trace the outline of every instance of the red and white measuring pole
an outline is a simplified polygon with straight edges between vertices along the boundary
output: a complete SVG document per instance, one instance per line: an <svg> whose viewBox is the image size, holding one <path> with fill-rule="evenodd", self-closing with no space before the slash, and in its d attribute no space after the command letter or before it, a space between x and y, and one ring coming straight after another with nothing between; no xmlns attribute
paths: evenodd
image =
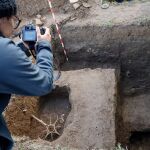
<svg viewBox="0 0 150 150"><path fill-rule="evenodd" d="M52 15L52 16L54 20L57 31L57 32L59 36L62 47L67 61L68 61L67 53L65 49L64 43L61 35L59 27L57 22L53 8L51 0L48 0L49 5Z"/></svg>

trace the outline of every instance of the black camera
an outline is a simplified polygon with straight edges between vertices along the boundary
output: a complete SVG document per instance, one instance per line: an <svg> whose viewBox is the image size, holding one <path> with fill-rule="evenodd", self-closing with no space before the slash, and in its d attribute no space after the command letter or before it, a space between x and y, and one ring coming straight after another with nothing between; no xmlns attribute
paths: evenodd
<svg viewBox="0 0 150 150"><path fill-rule="evenodd" d="M24 26L22 30L22 40L25 42L36 42L37 40L37 35L36 28L33 24L29 24L29 25Z"/></svg>
<svg viewBox="0 0 150 150"><path fill-rule="evenodd" d="M37 41L37 37L36 26L33 25L33 24L29 24L25 26L24 26L22 30L22 34L21 32L22 36L22 40L25 42L36 42ZM40 31L42 35L45 33L45 28L40 28Z"/></svg>
<svg viewBox="0 0 150 150"><path fill-rule="evenodd" d="M22 28L21 35L23 41L28 45L30 50L35 50L35 44L37 40L37 37L36 26L32 24L29 24L27 25ZM45 33L45 28L40 28L40 31L42 35ZM35 56L34 52L32 52L32 55Z"/></svg>

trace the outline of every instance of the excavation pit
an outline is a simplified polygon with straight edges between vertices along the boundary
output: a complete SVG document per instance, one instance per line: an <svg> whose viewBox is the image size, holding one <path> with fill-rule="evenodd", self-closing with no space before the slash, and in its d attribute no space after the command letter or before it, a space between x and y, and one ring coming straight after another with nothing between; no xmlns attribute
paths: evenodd
<svg viewBox="0 0 150 150"><path fill-rule="evenodd" d="M49 114L49 109L45 109L48 107L51 108L50 102L46 104L43 99L39 101L43 106L38 113L38 104L36 98L19 98L20 101L25 100L26 107L16 99L16 103L18 103L19 107L10 104L15 108L8 107L9 114L6 110L6 119L13 135L23 136L24 135L29 136L33 139L40 137L50 141L55 140L54 144L60 144L63 146L70 146L71 148L82 149L91 149L95 147L111 149L117 143L125 144L131 142L131 150L137 149L141 148L133 144L138 142L140 140L129 141L131 131L140 131L149 128L149 94L147 97L150 88L149 79L150 70L149 59L150 55L149 50L150 44L150 29L149 31L150 21L149 17L150 11L150 2L146 0L142 2L136 2L114 6L111 6L109 9L103 10L92 0L90 2L92 7L87 9L88 15L80 20L80 9L76 11L74 15L69 20L70 10L66 5L63 10L64 14L58 12L57 17L58 22L62 22L62 26L61 31L69 59L69 63L64 64L62 70L67 74L63 82L64 83L70 82L69 83L71 90L70 99L73 107L73 111L69 116L66 123L63 124L66 130L63 133L63 128L59 129L59 135L55 133L52 138L50 133L47 136L47 131L53 132L56 129L49 122L54 123L58 119L58 127L64 120L60 118L63 117L63 111L57 116L55 112ZM115 68L119 66L121 75L119 78L119 95L113 91L113 83L111 87L109 82L117 82L112 79L107 78L112 72L105 73L100 71L91 72L86 70L88 68L96 69L99 68L108 68L107 66L111 66L110 68ZM116 140L116 135L117 131L121 133L122 142ZM114 114L119 105L120 108L119 112L119 118L118 120ZM32 149L32 142L28 141L26 144L26 149ZM52 22L53 19L48 12L47 18L48 24ZM50 97L54 97L55 100L57 96L57 92L52 96L48 95L45 99L49 102ZM63 98L59 95L61 90L59 89L58 99L69 99L63 93ZM147 144L150 143L146 133L141 136L147 140ZM117 100L113 98L113 94L120 99L120 105ZM116 124L121 123L120 128L116 130L115 121ZM42 143L40 149L44 150L45 143ZM146 96L135 97L133 96L138 96L141 94L146 94ZM40 145L39 141L37 140L34 145ZM72 123L68 125L70 117L72 122ZM42 125L41 120L46 124L46 126ZM68 107L66 115L69 114L69 109ZM76 71L84 68L84 71ZM58 48L59 53L63 51ZM127 107L129 111L124 111ZM71 117L73 113L73 120ZM63 135L59 138L58 138L61 134ZM23 6L25 10L28 10ZM113 99L108 98L109 96Z"/></svg>
<svg viewBox="0 0 150 150"><path fill-rule="evenodd" d="M132 134L130 138L130 150L149 150L150 148L150 132L149 131L147 132L132 132Z"/></svg>
<svg viewBox="0 0 150 150"><path fill-rule="evenodd" d="M49 94L45 96L39 98L33 97L26 97L18 96L13 99L8 107L5 112L5 117L9 128L13 136L26 136L32 138L30 139L35 139L40 138L44 140L51 141L55 140L60 137L63 132L63 130L66 125L65 123L70 111L71 111L71 105L69 102L69 89L66 87L57 87L56 89Z"/></svg>

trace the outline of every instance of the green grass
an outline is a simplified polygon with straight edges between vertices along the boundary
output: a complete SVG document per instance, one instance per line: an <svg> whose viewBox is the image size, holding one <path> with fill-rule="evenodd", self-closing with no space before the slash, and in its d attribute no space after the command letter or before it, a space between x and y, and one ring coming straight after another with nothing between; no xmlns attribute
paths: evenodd
<svg viewBox="0 0 150 150"><path fill-rule="evenodd" d="M118 144L114 150L129 150L127 148L123 148L119 142Z"/></svg>

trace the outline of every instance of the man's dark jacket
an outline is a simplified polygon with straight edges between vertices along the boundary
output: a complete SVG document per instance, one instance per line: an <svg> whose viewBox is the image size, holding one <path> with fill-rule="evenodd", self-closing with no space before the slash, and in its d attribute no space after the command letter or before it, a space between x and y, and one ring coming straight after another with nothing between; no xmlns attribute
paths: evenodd
<svg viewBox="0 0 150 150"><path fill-rule="evenodd" d="M25 52L11 40L0 35L0 150L11 150L13 145L13 141L9 132L6 126L5 122L3 118L2 113L8 104L11 96L11 94L15 94L31 96L39 96L44 95L51 91L52 87L53 77L53 57L52 55L50 43L47 41L40 41L37 43L36 50L37 57L36 62L36 64L33 64L25 54Z"/></svg>

